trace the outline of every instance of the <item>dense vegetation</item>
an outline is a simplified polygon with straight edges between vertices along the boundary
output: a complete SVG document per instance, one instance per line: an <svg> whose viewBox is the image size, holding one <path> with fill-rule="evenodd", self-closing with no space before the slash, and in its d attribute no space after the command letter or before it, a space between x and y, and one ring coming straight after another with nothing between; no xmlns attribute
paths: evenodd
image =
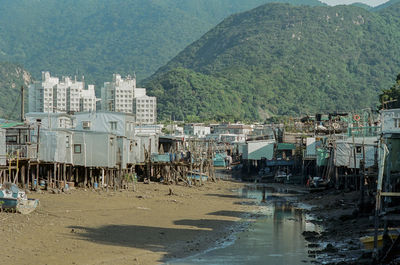
<svg viewBox="0 0 400 265"><path fill-rule="evenodd" d="M326 111L351 110L376 106L380 89L389 87L400 68L400 4L394 4L390 7L373 12L354 6L319 7L295 6L284 4L267 4L247 12L231 16L184 50L147 81L146 85L158 98L160 118L191 119L198 117L202 119L262 120L271 115L296 115Z"/></svg>
<svg viewBox="0 0 400 265"><path fill-rule="evenodd" d="M259 5L277 0L117 0L0 0L0 60L20 63L36 77L40 77L40 71L47 70L57 75L67 75L84 74L88 82L94 82L98 84L111 79L113 73L131 74L135 71L139 79L150 76L155 70L230 14L251 9ZM288 2L317 5L321 3L316 0L278 0L284 2Z"/></svg>
<svg viewBox="0 0 400 265"><path fill-rule="evenodd" d="M9 63L0 63L0 117L3 119L20 119L21 90L21 86L27 87L27 85L32 82L31 75L20 66ZM25 98L27 98L27 91L25 94Z"/></svg>
<svg viewBox="0 0 400 265"><path fill-rule="evenodd" d="M381 102L380 108L386 108L384 109L391 108L400 108L400 74L398 74L395 83L389 88L388 89L384 89L380 95L379 96L380 104Z"/></svg>

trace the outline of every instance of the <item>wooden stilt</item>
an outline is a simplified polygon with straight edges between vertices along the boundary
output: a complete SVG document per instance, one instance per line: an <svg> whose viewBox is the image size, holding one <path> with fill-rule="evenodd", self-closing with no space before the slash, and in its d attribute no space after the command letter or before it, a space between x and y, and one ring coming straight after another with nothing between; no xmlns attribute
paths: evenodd
<svg viewBox="0 0 400 265"><path fill-rule="evenodd" d="M22 165L21 168L21 179L22 187L25 188L25 173L26 175L25 169L25 165Z"/></svg>
<svg viewBox="0 0 400 265"><path fill-rule="evenodd" d="M79 167L76 167L75 170L75 180L74 180L76 185L80 184L79 183Z"/></svg>
<svg viewBox="0 0 400 265"><path fill-rule="evenodd" d="M36 190L38 189L39 181L39 169L40 165L39 160L36 166L36 172L35 176L36 180L35 186L34 184ZM33 180L32 183L34 183Z"/></svg>
<svg viewBox="0 0 400 265"><path fill-rule="evenodd" d="M88 187L87 186L88 180L87 169L88 168L84 167L84 188Z"/></svg>
<svg viewBox="0 0 400 265"><path fill-rule="evenodd" d="M66 185L66 181L67 183L66 179L67 171L66 173L67 170L66 165L67 164L63 163L63 186L65 189Z"/></svg>
<svg viewBox="0 0 400 265"><path fill-rule="evenodd" d="M101 170L102 174L101 185L102 188L104 188L105 178L104 180L105 176L105 171L103 167Z"/></svg>
<svg viewBox="0 0 400 265"><path fill-rule="evenodd" d="M94 183L93 176L92 168L90 168L89 171L90 185L92 188L94 187Z"/></svg>

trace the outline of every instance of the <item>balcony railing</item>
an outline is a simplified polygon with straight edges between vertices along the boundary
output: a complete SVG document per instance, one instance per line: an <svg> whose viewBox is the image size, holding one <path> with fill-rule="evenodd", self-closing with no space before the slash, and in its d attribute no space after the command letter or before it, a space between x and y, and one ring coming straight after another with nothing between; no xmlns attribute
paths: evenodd
<svg viewBox="0 0 400 265"><path fill-rule="evenodd" d="M6 148L7 157L11 158L26 159L36 159L37 157L37 144L8 144L7 143Z"/></svg>

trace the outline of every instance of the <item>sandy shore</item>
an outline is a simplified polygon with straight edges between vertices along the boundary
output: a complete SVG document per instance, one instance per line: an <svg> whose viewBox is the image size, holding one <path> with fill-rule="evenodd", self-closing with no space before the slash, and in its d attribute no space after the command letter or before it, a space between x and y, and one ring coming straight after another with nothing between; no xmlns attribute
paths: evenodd
<svg viewBox="0 0 400 265"><path fill-rule="evenodd" d="M230 233L237 220L244 214L252 212L251 206L241 204L242 198L238 198L233 190L244 184L225 181L220 181L216 183L208 183L201 187L169 186L157 183L145 184L139 183L137 191L110 192L75 190L68 194L32 193L28 197L40 199L40 206L36 211L28 215L0 213L2 255L0 264L159 264L171 259L191 255L215 245L218 240L226 238ZM173 189L174 195L169 195L169 187Z"/></svg>

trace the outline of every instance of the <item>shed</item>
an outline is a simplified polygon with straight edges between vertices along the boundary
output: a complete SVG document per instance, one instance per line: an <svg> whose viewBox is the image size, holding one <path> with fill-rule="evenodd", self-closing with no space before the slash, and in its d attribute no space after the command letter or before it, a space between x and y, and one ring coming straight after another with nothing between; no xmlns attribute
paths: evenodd
<svg viewBox="0 0 400 265"><path fill-rule="evenodd" d="M135 134L135 148L134 150L137 164L138 163L144 163L146 159L145 154L146 153L150 154L149 155L158 153L158 135L156 134L143 133L139 134Z"/></svg>
<svg viewBox="0 0 400 265"><path fill-rule="evenodd" d="M353 139L351 138L344 140L336 141L336 144L334 162L335 166L342 166L350 168L360 168L360 162L364 160L362 147L364 144L365 156L365 167L368 168L374 166L377 162L377 137L367 137L363 138L354 138L354 146L353 143ZM354 165L354 151L355 153L356 161L356 165Z"/></svg>
<svg viewBox="0 0 400 265"><path fill-rule="evenodd" d="M74 165L90 167L105 167L112 168L116 167L117 142L116 135L108 133L99 132L83 131L74 131L73 136L73 161Z"/></svg>
<svg viewBox="0 0 400 265"><path fill-rule="evenodd" d="M73 148L72 150L73 142L73 132L68 130L40 130L39 152L38 156L40 161L49 162L53 162L71 164L73 163Z"/></svg>
<svg viewBox="0 0 400 265"><path fill-rule="evenodd" d="M272 159L274 154L274 150L275 140L258 140L256 141L248 141L244 147L243 150L243 159L248 160L260 160L264 158L269 160Z"/></svg>

